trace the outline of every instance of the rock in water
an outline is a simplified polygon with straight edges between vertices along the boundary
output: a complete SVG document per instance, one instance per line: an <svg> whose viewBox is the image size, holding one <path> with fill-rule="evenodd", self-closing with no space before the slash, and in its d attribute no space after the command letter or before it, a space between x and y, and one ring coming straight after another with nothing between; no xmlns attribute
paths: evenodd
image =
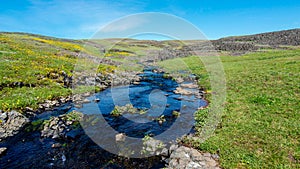
<svg viewBox="0 0 300 169"><path fill-rule="evenodd" d="M4 155L6 153L7 149L6 147L1 147L0 150L0 157Z"/></svg>
<svg viewBox="0 0 300 169"><path fill-rule="evenodd" d="M60 148L62 145L59 143L54 143L54 145L53 143L51 147L54 148Z"/></svg>
<svg viewBox="0 0 300 169"><path fill-rule="evenodd" d="M63 153L62 157L61 157L63 162L67 161L66 160L66 157Z"/></svg>
<svg viewBox="0 0 300 169"><path fill-rule="evenodd" d="M126 135L124 133L120 133L115 136L116 142L124 142L125 140Z"/></svg>
<svg viewBox="0 0 300 169"><path fill-rule="evenodd" d="M93 101L96 102L100 102L100 100L101 99L97 98Z"/></svg>

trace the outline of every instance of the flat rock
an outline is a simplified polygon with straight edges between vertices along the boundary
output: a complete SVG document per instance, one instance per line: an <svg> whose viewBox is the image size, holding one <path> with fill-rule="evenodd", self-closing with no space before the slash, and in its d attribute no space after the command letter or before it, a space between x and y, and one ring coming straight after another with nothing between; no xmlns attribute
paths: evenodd
<svg viewBox="0 0 300 169"><path fill-rule="evenodd" d="M196 84L191 83L188 83L184 84L179 85L184 88L198 88L198 85Z"/></svg>
<svg viewBox="0 0 300 169"><path fill-rule="evenodd" d="M174 93L176 94L189 95L193 94L193 92L187 90L180 87L177 87L175 91L174 89Z"/></svg>

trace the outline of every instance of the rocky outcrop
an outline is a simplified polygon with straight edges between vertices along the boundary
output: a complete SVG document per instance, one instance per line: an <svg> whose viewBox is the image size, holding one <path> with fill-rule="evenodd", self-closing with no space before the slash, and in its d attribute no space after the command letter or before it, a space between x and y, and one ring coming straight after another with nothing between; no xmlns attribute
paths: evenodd
<svg viewBox="0 0 300 169"><path fill-rule="evenodd" d="M217 40L219 41L214 41L213 43L216 49L220 51L254 51L260 48L257 46L252 42L239 42L232 40L234 41L227 41Z"/></svg>
<svg viewBox="0 0 300 169"><path fill-rule="evenodd" d="M288 30L273 32L257 34L253 35L243 36L227 37L212 41L212 43L215 47L216 50L221 51L227 51L239 54L251 51L255 51L262 48L284 48L281 46L299 46L300 44L300 29L291 29L293 30Z"/></svg>
<svg viewBox="0 0 300 169"><path fill-rule="evenodd" d="M266 45L276 46L281 45L285 45L296 46L300 45L300 29L291 29L293 30L288 30L272 32L264 33L253 35L243 36L233 37L223 38L218 41L225 41L230 42L228 41L234 42L232 41L239 42L253 42L257 44Z"/></svg>
<svg viewBox="0 0 300 169"><path fill-rule="evenodd" d="M8 137L10 137L16 135L29 121L29 119L27 117L20 113L16 111L11 111L9 112L0 112L0 142Z"/></svg>
<svg viewBox="0 0 300 169"><path fill-rule="evenodd" d="M78 72L74 77L74 85L77 86L85 85L86 86L96 86L103 90L110 86L117 86L124 85L128 85L134 82L139 81L140 77L136 74L139 72L123 72L105 73L107 74L102 73L98 73L94 75L85 74L81 73Z"/></svg>

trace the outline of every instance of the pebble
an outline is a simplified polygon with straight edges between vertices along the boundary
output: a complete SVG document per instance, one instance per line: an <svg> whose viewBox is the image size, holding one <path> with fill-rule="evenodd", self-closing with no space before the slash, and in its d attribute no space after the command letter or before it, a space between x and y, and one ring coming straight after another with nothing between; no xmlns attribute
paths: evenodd
<svg viewBox="0 0 300 169"><path fill-rule="evenodd" d="M124 133L120 133L116 135L115 138L116 142L124 142L125 140L126 135Z"/></svg>
<svg viewBox="0 0 300 169"><path fill-rule="evenodd" d="M78 108L82 108L82 104L75 104L74 107L80 109Z"/></svg>
<svg viewBox="0 0 300 169"><path fill-rule="evenodd" d="M84 103L90 103L91 101L87 99L85 99L81 102Z"/></svg>
<svg viewBox="0 0 300 169"><path fill-rule="evenodd" d="M97 98L93 101L96 102L100 102L100 100L101 99Z"/></svg>
<svg viewBox="0 0 300 169"><path fill-rule="evenodd" d="M67 161L66 160L66 157L63 153L62 157L61 157L63 162Z"/></svg>
<svg viewBox="0 0 300 169"><path fill-rule="evenodd" d="M51 147L54 148L60 148L62 145L59 143L54 143L54 145L53 143Z"/></svg>

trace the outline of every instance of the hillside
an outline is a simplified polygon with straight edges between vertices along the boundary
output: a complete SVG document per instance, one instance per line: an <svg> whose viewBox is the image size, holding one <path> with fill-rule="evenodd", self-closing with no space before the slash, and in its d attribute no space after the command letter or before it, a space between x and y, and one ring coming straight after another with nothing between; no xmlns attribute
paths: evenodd
<svg viewBox="0 0 300 169"><path fill-rule="evenodd" d="M239 52L243 53L251 51L253 51L271 49L286 49L291 48L294 46L299 46L300 44L300 29L291 29L293 30L289 30L274 32L264 33L253 35L243 36L229 37L223 38L213 41L213 43L217 50L225 51L229 51L238 54Z"/></svg>

